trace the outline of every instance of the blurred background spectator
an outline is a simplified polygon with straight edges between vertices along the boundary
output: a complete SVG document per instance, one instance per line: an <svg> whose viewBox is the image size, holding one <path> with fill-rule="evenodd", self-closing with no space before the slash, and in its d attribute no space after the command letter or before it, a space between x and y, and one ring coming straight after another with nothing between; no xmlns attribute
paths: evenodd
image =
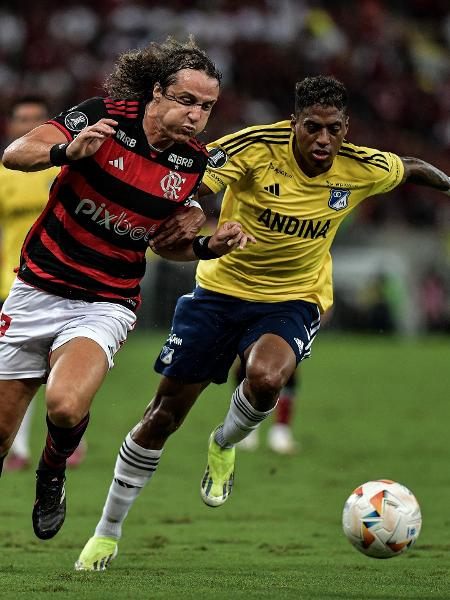
<svg viewBox="0 0 450 600"><path fill-rule="evenodd" d="M204 136L204 142L248 125L266 123L288 118L292 112L294 82L308 75L333 74L344 82L350 92L350 141L424 159L449 172L450 158L450 12L448 0L349 0L342 2L303 0L160 0L137 2L126 0L67 1L62 4L51 1L3 0L0 10L0 114L4 115L14 98L27 93L44 94L56 112L90 96L103 94L102 83L119 52L146 45L150 40L162 40L169 34L181 39L192 33L225 73L222 95ZM399 310L409 316L396 322L393 309L389 331L416 332L422 330L440 330L439 319L449 319L450 206L447 198L428 190L403 186L385 199L375 198L364 203L345 227L337 242L345 249L367 246L390 248L398 269L378 263L368 284L374 290L382 282L405 278L403 301L398 298ZM338 294L341 274L351 272L336 254L335 272ZM368 294L357 293L353 302L365 304ZM0 123L0 140L5 143L4 121Z"/></svg>

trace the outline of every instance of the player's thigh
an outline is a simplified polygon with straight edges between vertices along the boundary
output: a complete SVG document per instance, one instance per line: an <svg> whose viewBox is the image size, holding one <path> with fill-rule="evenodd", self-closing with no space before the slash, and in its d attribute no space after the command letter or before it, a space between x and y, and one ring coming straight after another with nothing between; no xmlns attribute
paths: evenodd
<svg viewBox="0 0 450 600"><path fill-rule="evenodd" d="M0 380L30 380L43 378L47 375L48 367L48 356L52 340L57 330L57 323L54 317L55 307L52 296L44 293L16 279L8 297L3 304L0 316ZM47 317L52 314L52 318Z"/></svg>
<svg viewBox="0 0 450 600"><path fill-rule="evenodd" d="M12 442L30 402L42 383L42 380L35 378L23 379L0 380L0 456L8 449Z"/></svg>
<svg viewBox="0 0 450 600"><path fill-rule="evenodd" d="M50 373L46 388L46 401L49 412L57 410L64 405L64 410L70 413L72 411L83 417L88 411L93 398L100 387L108 371L108 359L103 348L91 338L77 337L62 345L52 352L50 363Z"/></svg>
<svg viewBox="0 0 450 600"><path fill-rule="evenodd" d="M130 310L120 305L104 302L84 303L76 301L66 301L63 314L65 320L53 341L51 348L50 369L46 397L49 414L55 417L57 413L67 427L72 420L83 418L88 411L93 398L102 383L107 372L114 364L113 359L116 352L122 347L135 323L136 317Z"/></svg>
<svg viewBox="0 0 450 600"><path fill-rule="evenodd" d="M320 314L316 305L302 301L288 301L263 305L259 303L254 307L250 306L248 310L254 317L250 322L239 342L239 356L246 361L255 346L258 351L256 355L259 359L271 365L290 361L292 354L288 351L286 345L290 348L295 357L296 365L311 355L311 347L320 327Z"/></svg>

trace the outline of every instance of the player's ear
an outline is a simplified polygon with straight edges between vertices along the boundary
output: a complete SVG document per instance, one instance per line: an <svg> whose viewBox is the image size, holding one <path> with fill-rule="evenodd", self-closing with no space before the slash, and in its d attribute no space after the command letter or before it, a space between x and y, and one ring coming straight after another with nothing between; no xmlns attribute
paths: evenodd
<svg viewBox="0 0 450 600"><path fill-rule="evenodd" d="M296 116L293 114L291 114L291 122L290 120L291 127L294 131L297 121Z"/></svg>
<svg viewBox="0 0 450 600"><path fill-rule="evenodd" d="M344 123L345 131L344 136L346 136L348 132L349 126L349 117L347 116L346 115Z"/></svg>
<svg viewBox="0 0 450 600"><path fill-rule="evenodd" d="M157 81L154 85L153 92L153 99L159 101L161 100L163 90L161 84L158 82Z"/></svg>

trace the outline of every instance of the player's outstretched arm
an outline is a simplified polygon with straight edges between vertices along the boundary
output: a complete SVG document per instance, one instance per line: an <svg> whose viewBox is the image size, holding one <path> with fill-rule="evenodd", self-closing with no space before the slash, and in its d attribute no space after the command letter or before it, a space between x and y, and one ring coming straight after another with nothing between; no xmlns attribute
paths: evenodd
<svg viewBox="0 0 450 600"><path fill-rule="evenodd" d="M223 255L227 254L236 249L243 249L249 243L256 243L256 239L251 235L247 234L243 231L240 223L236 222L225 222L216 230L212 236L202 236L196 237L192 243L174 246L170 249L166 248L162 249L154 249L155 253L170 260L179 261L190 261L202 259L207 260L217 258Z"/></svg>
<svg viewBox="0 0 450 600"><path fill-rule="evenodd" d="M440 190L450 196L450 178L449 176L432 165L420 159L412 157L401 157L405 172L402 183L413 183L430 187Z"/></svg>
<svg viewBox="0 0 450 600"><path fill-rule="evenodd" d="M63 132L51 124L44 124L12 142L4 151L2 162L6 168L24 171L36 171L43 170L55 165L69 164L73 161L90 156L96 152L106 139L115 134L114 127L118 124L115 120L103 118L94 124L83 129L74 140L68 142ZM58 145L64 145L59 154L53 154L53 161L50 155L51 149Z"/></svg>

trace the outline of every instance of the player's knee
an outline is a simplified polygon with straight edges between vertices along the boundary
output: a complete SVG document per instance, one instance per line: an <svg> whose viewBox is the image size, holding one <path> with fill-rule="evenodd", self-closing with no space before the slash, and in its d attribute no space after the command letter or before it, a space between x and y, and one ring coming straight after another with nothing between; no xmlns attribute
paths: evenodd
<svg viewBox="0 0 450 600"><path fill-rule="evenodd" d="M76 397L67 392L63 395L53 392L48 394L46 399L47 403L47 410L50 420L56 425L60 427L70 428L77 425L85 415L84 407L80 407Z"/></svg>
<svg viewBox="0 0 450 600"><path fill-rule="evenodd" d="M246 376L253 395L258 398L267 399L273 398L275 401L279 394L279 393L283 387L285 378L280 371L270 370L259 364L255 364L253 365L248 365Z"/></svg>

